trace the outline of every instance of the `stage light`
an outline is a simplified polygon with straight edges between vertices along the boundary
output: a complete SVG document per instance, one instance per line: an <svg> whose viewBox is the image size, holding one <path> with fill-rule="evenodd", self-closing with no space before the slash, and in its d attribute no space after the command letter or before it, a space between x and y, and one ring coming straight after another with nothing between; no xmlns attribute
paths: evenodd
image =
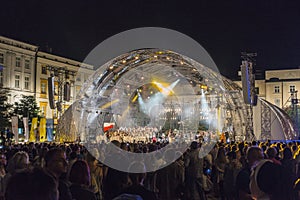
<svg viewBox="0 0 300 200"><path fill-rule="evenodd" d="M138 94L136 94L132 100L132 104L133 103L137 100L138 96Z"/></svg>
<svg viewBox="0 0 300 200"><path fill-rule="evenodd" d="M208 88L208 86L204 85L199 86L202 88L200 89L207 90Z"/></svg>
<svg viewBox="0 0 300 200"><path fill-rule="evenodd" d="M104 109L109 107L118 102L119 102L119 99L116 99L112 101L107 103L100 107L100 109Z"/></svg>
<svg viewBox="0 0 300 200"><path fill-rule="evenodd" d="M155 81L151 82L155 85L156 85L160 92L166 96L171 95L169 94L174 94L173 88L175 87L180 80L181 79L178 79L167 87L163 87L165 86L161 83L159 83Z"/></svg>

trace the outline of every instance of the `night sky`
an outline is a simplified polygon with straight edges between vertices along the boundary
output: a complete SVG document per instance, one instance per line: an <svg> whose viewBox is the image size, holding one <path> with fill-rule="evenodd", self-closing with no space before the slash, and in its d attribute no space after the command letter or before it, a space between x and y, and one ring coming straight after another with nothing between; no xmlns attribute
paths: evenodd
<svg viewBox="0 0 300 200"><path fill-rule="evenodd" d="M50 1L40 0L7 0L1 2L0 13L1 24L0 35L22 41L39 46L44 52L48 47L52 47L52 53L77 60L82 61L95 46L110 36L129 29L148 26L170 28L181 32L191 37L200 43L208 52L214 60L222 74L231 78L235 78L241 61L240 56L240 51L257 52L257 69L271 69L298 68L300 64L300 1L281 1L277 0L269 1L254 0L250 1L226 0L221 1L213 0L182 1L168 0L133 0L103 1L97 0L63 1L54 0Z"/></svg>

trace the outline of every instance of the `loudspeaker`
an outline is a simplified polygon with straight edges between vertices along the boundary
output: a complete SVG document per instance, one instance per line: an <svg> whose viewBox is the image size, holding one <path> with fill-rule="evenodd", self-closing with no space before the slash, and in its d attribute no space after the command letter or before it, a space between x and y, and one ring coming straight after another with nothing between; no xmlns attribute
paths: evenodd
<svg viewBox="0 0 300 200"><path fill-rule="evenodd" d="M56 103L57 107L57 111L60 111L58 112L62 111L62 104L59 102Z"/></svg>
<svg viewBox="0 0 300 200"><path fill-rule="evenodd" d="M49 105L51 109L55 109L54 93L54 77L49 77L48 80L48 91Z"/></svg>
<svg viewBox="0 0 300 200"><path fill-rule="evenodd" d="M251 104L251 80L250 78L251 74L249 73L249 69L248 62L243 62L241 66L241 73L242 87L244 102L247 104Z"/></svg>
<svg viewBox="0 0 300 200"><path fill-rule="evenodd" d="M256 106L257 104L258 97L255 93L253 100L253 106Z"/></svg>
<svg viewBox="0 0 300 200"><path fill-rule="evenodd" d="M64 100L66 101L70 101L70 83L68 82L67 81L64 85L64 94L63 92L64 96Z"/></svg>

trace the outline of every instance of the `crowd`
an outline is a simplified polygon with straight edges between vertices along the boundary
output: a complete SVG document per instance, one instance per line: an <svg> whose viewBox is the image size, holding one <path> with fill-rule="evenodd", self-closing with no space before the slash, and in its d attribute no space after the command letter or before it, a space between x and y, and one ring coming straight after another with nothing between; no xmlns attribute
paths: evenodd
<svg viewBox="0 0 300 200"><path fill-rule="evenodd" d="M13 200L104 200L136 199L151 200L197 200L207 199L208 195L213 195L215 199L236 200L266 199L295 200L300 199L298 192L300 188L300 142L295 142L242 142L218 143L204 155L201 151L207 144L194 141L185 153L181 154L176 151L167 151L157 159L171 164L154 172L146 172L145 166L142 161L131 162L131 167L145 171L140 173L129 173L118 171L102 164L96 157L102 155L92 154L82 145L73 143L69 144L42 143L16 144L7 146L0 151L0 199ZM117 142L113 143L127 152L146 153L156 151L168 144L157 143L149 143L127 144Z"/></svg>

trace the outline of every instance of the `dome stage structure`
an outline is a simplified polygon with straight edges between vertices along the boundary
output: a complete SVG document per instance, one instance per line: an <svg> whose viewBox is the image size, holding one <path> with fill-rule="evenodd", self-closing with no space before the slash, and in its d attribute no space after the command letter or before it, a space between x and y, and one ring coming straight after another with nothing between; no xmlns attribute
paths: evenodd
<svg viewBox="0 0 300 200"><path fill-rule="evenodd" d="M257 106L252 108L243 101L242 90L239 86L219 73L188 57L172 51L162 49L147 48L132 51L121 55L100 66L95 72L83 85L75 103L69 108L61 118L56 139L64 138L69 141L75 141L78 137L83 142L87 141L96 143L109 141L114 139L131 142L143 141L148 142L154 138L157 140L163 138L170 140L183 140L190 141L195 139L200 133L207 140L217 140L221 133L226 132L231 140L289 140L296 139L296 133L290 119L281 109L262 99L258 98Z"/></svg>

